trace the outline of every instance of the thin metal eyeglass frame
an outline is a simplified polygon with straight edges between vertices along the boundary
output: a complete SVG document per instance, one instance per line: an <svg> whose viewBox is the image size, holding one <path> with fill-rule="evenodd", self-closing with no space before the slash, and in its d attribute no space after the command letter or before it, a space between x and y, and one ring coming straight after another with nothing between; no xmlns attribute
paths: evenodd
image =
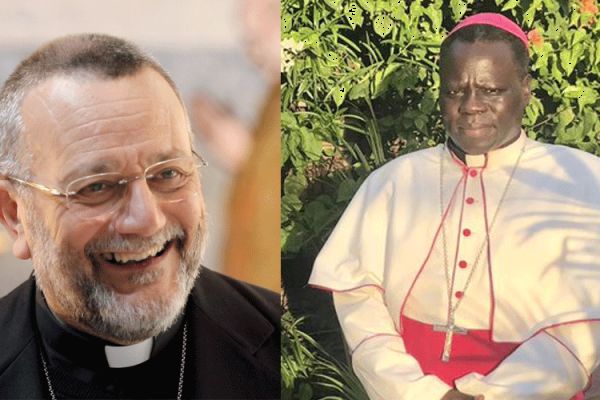
<svg viewBox="0 0 600 400"><path fill-rule="evenodd" d="M72 192L62 191L58 189L49 187L42 184L30 181L24 180L23 179L8 175L5 179L19 183L57 197L64 197L68 201L69 197L74 195L78 192ZM147 178L146 173L149 169L158 165L180 159L186 157L178 157L176 158L162 161L151 165L145 168L144 173L140 175L125 178L124 184L143 178ZM192 150L192 156L195 156L199 162L198 167L202 167L207 165L207 162L194 150ZM97 175L90 175L75 179L66 186L68 187L75 181L92 177ZM98 176L102 176L104 174L97 174Z"/></svg>

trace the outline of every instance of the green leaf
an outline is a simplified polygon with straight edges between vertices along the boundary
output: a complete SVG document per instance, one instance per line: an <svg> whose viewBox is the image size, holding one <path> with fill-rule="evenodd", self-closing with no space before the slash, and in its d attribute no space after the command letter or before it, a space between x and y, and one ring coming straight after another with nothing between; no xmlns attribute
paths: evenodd
<svg viewBox="0 0 600 400"><path fill-rule="evenodd" d="M335 10L337 10L339 7L341 3L341 0L324 0L325 3Z"/></svg>
<svg viewBox="0 0 600 400"><path fill-rule="evenodd" d="M296 174L294 175L290 175L285 178L284 183L284 194L299 197L303 192L306 188L308 184L306 177L302 174Z"/></svg>
<svg viewBox="0 0 600 400"><path fill-rule="evenodd" d="M354 194L358 188L358 183L352 179L349 179L342 181L338 187L337 192L336 202L340 203L344 203L351 199Z"/></svg>
<svg viewBox="0 0 600 400"><path fill-rule="evenodd" d="M435 32L439 32L442 22L442 11L441 9L437 9L432 5L430 5L425 11L426 15L428 16L432 23L432 27Z"/></svg>
<svg viewBox="0 0 600 400"><path fill-rule="evenodd" d="M379 36L383 38L387 36L391 32L393 23L394 23L392 19L386 14L379 14L373 22L374 30Z"/></svg>
<svg viewBox="0 0 600 400"><path fill-rule="evenodd" d="M381 11L391 12L391 7L390 0L376 0L375 10L380 12Z"/></svg>
<svg viewBox="0 0 600 400"><path fill-rule="evenodd" d="M377 97L384 93L390 85L393 73L401 66L399 63L391 63L386 66L384 70L380 70L375 73L374 84L373 97Z"/></svg>
<svg viewBox="0 0 600 400"><path fill-rule="evenodd" d="M565 109L559 113L559 117L558 130L562 130L563 129L574 120L575 115L572 110L571 108L567 108Z"/></svg>
<svg viewBox="0 0 600 400"><path fill-rule="evenodd" d="M364 22L363 9L358 6L355 2L353 2L346 5L344 9L344 14L350 25L354 29L358 27L362 26L363 22Z"/></svg>
<svg viewBox="0 0 600 400"><path fill-rule="evenodd" d="M531 46L530 50L533 50L537 57L536 61L534 65L536 69L547 69L548 63L550 58L549 56L553 51L552 44L545 42L541 47Z"/></svg>
<svg viewBox="0 0 600 400"><path fill-rule="evenodd" d="M569 50L562 50L559 55L561 66L565 72L566 76L570 76L574 70L576 61L575 62L573 61L572 52Z"/></svg>
<svg viewBox="0 0 600 400"><path fill-rule="evenodd" d="M563 75L558 66L555 58L554 61L552 64L551 72L552 76L555 80L559 82L562 81L563 77Z"/></svg>
<svg viewBox="0 0 600 400"><path fill-rule="evenodd" d="M287 146L289 150L290 156L294 158L298 158L301 157L300 151L301 141L301 136L300 129L294 129L287 137Z"/></svg>
<svg viewBox="0 0 600 400"><path fill-rule="evenodd" d="M599 121L599 118L597 113L587 108L584 113L584 131L588 133L588 137L594 138L598 133L597 125Z"/></svg>
<svg viewBox="0 0 600 400"><path fill-rule="evenodd" d="M583 89L583 91L581 95L577 98L579 108L582 109L587 105L589 105L593 104L597 101L598 97L598 94L593 88L589 87Z"/></svg>
<svg viewBox="0 0 600 400"><path fill-rule="evenodd" d="M405 1L396 0L392 0L391 9L391 13L390 15L392 19L396 20L401 22L403 27L408 27L410 20L406 12L405 5Z"/></svg>
<svg viewBox="0 0 600 400"><path fill-rule="evenodd" d="M421 1L413 1L410 3L409 10L409 14L411 19L414 20L418 20L424 12L423 4L422 6Z"/></svg>
<svg viewBox="0 0 600 400"><path fill-rule="evenodd" d="M529 7L529 9L525 12L523 20L525 24L527 27L531 27L535 18L536 10L535 4L533 4L533 5Z"/></svg>
<svg viewBox="0 0 600 400"><path fill-rule="evenodd" d="M571 46L574 46L583 42L588 38L587 34L585 30L581 29L582 30L576 30L573 35L572 38Z"/></svg>
<svg viewBox="0 0 600 400"><path fill-rule="evenodd" d="M525 110L529 125L534 125L539 117L543 112L543 104L536 96L531 96L529 104Z"/></svg>
<svg viewBox="0 0 600 400"><path fill-rule="evenodd" d="M350 91L348 95L349 99L354 100L361 98L365 98L369 96L369 93L370 83L368 78L366 78L361 81L353 86Z"/></svg>
<svg viewBox="0 0 600 400"><path fill-rule="evenodd" d="M299 196L295 195L285 194L287 195L282 196L281 201L282 212L288 214L291 212L296 212L302 210L303 204Z"/></svg>
<svg viewBox="0 0 600 400"><path fill-rule="evenodd" d="M313 132L306 129L302 129L302 137L301 135L302 143L302 149L305 155L311 160L316 160L320 159L322 151L322 144L320 140L316 136Z"/></svg>
<svg viewBox="0 0 600 400"><path fill-rule="evenodd" d="M459 21L467 11L467 4L465 0L452 0L450 1L450 5L452 12L454 22L455 21Z"/></svg>
<svg viewBox="0 0 600 400"><path fill-rule="evenodd" d="M304 218L309 225L314 228L315 231L319 231L323 226L323 222L327 220L331 215L331 207L333 202L331 200L328 195L321 195L314 201L310 202L305 206L304 211Z"/></svg>
<svg viewBox="0 0 600 400"><path fill-rule="evenodd" d="M579 61L583 58L584 50L585 52L583 45L580 43L574 45L570 53L571 60L571 64L575 67Z"/></svg>
<svg viewBox="0 0 600 400"><path fill-rule="evenodd" d="M563 95L567 98L577 98L581 96L584 92L585 90L586 89L580 86L576 86L570 85L563 90Z"/></svg>
<svg viewBox="0 0 600 400"><path fill-rule="evenodd" d="M346 91L345 87L341 86L335 86L332 90L332 96L335 103L337 107L340 107L341 105L344 101L346 97Z"/></svg>
<svg viewBox="0 0 600 400"><path fill-rule="evenodd" d="M332 67L340 66L339 65L341 61L341 58L339 54L333 51L328 51L325 56L327 60L328 65Z"/></svg>
<svg viewBox="0 0 600 400"><path fill-rule="evenodd" d="M281 151L281 165L283 165L289 159L290 155L289 148L288 150L287 142L285 142L285 136L282 136Z"/></svg>
<svg viewBox="0 0 600 400"><path fill-rule="evenodd" d="M290 31L292 27L292 19L290 15L283 15L281 19L281 29L283 33L286 33Z"/></svg>
<svg viewBox="0 0 600 400"><path fill-rule="evenodd" d="M425 92L423 97L419 105L420 110L426 115L428 115L434 111L435 106L436 102L431 92L429 90Z"/></svg>
<svg viewBox="0 0 600 400"><path fill-rule="evenodd" d="M359 5L366 11L371 14L375 11L375 0L357 0Z"/></svg>
<svg viewBox="0 0 600 400"><path fill-rule="evenodd" d="M426 120L425 120L422 118L418 118L414 121L415 125L419 131L424 132L426 127Z"/></svg>
<svg viewBox="0 0 600 400"><path fill-rule="evenodd" d="M548 11L553 12L558 11L560 6L559 2L558 2L555 0L543 0L543 2Z"/></svg>
<svg viewBox="0 0 600 400"><path fill-rule="evenodd" d="M505 3L501 10L502 12L510 10L514 8L519 4L519 0L510 0Z"/></svg>
<svg viewBox="0 0 600 400"><path fill-rule="evenodd" d="M404 91L409 88L413 88L419 80L418 75L418 71L415 67L411 66L407 66L397 71L397 72L392 80L392 83L395 88L400 96L404 96Z"/></svg>
<svg viewBox="0 0 600 400"><path fill-rule="evenodd" d="M580 142L584 138L585 134L582 123L575 126L558 132L557 142L562 143L568 144L572 144Z"/></svg>

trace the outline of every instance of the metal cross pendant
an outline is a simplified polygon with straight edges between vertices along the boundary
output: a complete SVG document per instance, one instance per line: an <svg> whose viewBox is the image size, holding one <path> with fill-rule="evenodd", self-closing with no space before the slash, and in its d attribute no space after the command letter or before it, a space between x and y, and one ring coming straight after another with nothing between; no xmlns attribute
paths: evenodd
<svg viewBox="0 0 600 400"><path fill-rule="evenodd" d="M467 329L459 327L455 325L453 319L450 319L447 325L434 325L432 330L439 332L446 332L443 350L441 361L445 362L449 362L450 358L451 351L454 333L462 335L466 335L468 333Z"/></svg>

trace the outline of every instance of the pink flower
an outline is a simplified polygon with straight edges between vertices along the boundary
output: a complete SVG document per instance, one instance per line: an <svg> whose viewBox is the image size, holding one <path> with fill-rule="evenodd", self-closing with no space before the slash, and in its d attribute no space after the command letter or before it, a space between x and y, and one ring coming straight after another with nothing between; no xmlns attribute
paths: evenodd
<svg viewBox="0 0 600 400"><path fill-rule="evenodd" d="M530 43L536 47L540 47L544 44L544 39L542 35L538 30L539 29L535 28L534 29L529 32L528 32L527 36Z"/></svg>
<svg viewBox="0 0 600 400"><path fill-rule="evenodd" d="M596 20L595 15L598 13L599 9L596 0L582 0L581 4L580 13L582 14L586 14L591 15L588 21L588 24L593 24Z"/></svg>

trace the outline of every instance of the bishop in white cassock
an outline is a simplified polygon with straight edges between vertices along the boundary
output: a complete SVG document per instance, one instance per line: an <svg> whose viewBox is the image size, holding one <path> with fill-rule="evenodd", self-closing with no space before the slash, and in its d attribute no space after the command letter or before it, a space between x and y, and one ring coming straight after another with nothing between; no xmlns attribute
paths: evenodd
<svg viewBox="0 0 600 400"><path fill-rule="evenodd" d="M373 173L361 186L316 260L309 283L333 292L334 304L346 340L352 354L353 368L372 400L446 399L580 399L598 362L600 345L600 158L574 149L531 141L520 128L522 116L530 95L529 87L527 37L517 25L501 15L485 13L464 19L442 44L440 104L448 138L447 144L401 156Z"/></svg>

